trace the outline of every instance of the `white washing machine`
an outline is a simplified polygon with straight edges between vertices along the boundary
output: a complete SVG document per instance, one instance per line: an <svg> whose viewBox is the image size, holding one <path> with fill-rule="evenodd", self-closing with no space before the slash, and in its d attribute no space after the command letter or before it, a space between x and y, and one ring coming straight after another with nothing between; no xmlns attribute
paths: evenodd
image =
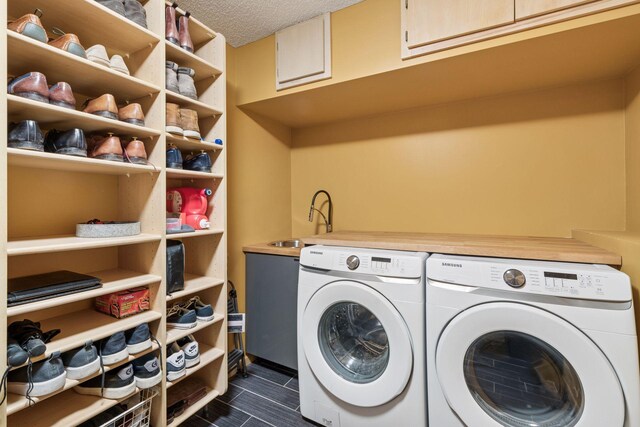
<svg viewBox="0 0 640 427"><path fill-rule="evenodd" d="M483 426L640 427L640 384L637 341L629 276L607 266L455 256L433 255L427 261L427 363L429 417L430 427Z"/></svg>
<svg viewBox="0 0 640 427"><path fill-rule="evenodd" d="M374 250L338 247L313 246L304 248L301 253L298 292L298 359L301 411L303 416L324 426L339 427L383 427L395 426L418 427L427 425L425 362L425 290L424 273L426 254L407 252Z"/></svg>

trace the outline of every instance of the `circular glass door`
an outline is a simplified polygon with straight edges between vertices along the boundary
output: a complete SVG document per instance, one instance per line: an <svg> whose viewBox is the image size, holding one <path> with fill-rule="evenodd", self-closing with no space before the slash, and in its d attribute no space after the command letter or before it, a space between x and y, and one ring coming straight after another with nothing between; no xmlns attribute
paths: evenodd
<svg viewBox="0 0 640 427"><path fill-rule="evenodd" d="M299 329L306 359L317 381L336 397L350 404L365 407L372 407L385 404L403 392L407 385L413 368L413 352L409 331L400 313L383 295L366 285L357 282L339 281L324 286L314 294L305 307Z"/></svg>
<svg viewBox="0 0 640 427"><path fill-rule="evenodd" d="M439 337L436 352L436 370L439 383L449 405L466 425L521 427L554 427L623 425L625 417L624 398L619 381L608 359L588 336L565 320L540 308L518 303L497 302L478 305L462 312L451 320Z"/></svg>

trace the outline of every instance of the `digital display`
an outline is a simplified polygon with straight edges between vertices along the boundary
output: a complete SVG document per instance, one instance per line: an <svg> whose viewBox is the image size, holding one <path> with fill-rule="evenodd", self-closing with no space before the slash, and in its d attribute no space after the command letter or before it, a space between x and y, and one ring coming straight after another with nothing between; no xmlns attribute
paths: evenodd
<svg viewBox="0 0 640 427"><path fill-rule="evenodd" d="M544 277L547 278L567 279L570 280L577 280L578 278L576 274L558 273L548 272L544 272Z"/></svg>
<svg viewBox="0 0 640 427"><path fill-rule="evenodd" d="M391 259L389 258L372 257L372 262L376 262L391 263Z"/></svg>

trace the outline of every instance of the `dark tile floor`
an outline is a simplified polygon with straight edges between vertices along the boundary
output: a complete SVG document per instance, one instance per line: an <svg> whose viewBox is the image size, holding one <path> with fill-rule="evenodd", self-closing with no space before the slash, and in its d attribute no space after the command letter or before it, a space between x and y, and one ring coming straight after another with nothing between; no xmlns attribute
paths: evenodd
<svg viewBox="0 0 640 427"><path fill-rule="evenodd" d="M299 411L299 396L298 379L295 372L279 366L263 361L257 361L248 366L249 377L243 378L240 374L229 379L229 389L226 394L220 397L209 404L200 412L185 422L183 427L293 427L316 426L314 423L304 420Z"/></svg>

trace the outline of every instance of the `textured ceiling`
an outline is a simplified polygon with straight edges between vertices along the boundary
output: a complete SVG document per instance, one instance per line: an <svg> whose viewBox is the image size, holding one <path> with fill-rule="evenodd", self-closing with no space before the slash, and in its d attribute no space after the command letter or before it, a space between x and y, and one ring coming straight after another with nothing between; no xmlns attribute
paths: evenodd
<svg viewBox="0 0 640 427"><path fill-rule="evenodd" d="M363 0L177 0L180 8L191 12L193 16L215 31L224 35L228 43L234 47L238 47L270 35L281 29L309 19L326 12L332 12L362 1Z"/></svg>

